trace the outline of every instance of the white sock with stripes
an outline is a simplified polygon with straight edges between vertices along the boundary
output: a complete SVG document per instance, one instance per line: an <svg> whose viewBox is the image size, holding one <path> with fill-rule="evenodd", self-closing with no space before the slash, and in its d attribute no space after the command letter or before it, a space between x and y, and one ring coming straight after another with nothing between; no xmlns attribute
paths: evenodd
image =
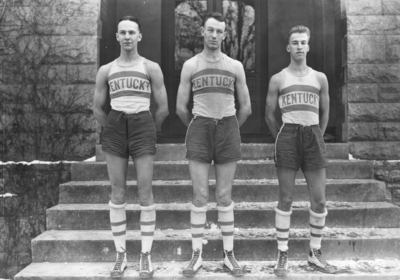
<svg viewBox="0 0 400 280"><path fill-rule="evenodd" d="M310 218L310 248L313 249L319 249L321 248L321 244L323 233L323 229L325 225L325 219L328 213L328 212L325 208L325 212L320 214L314 212L310 209L309 208Z"/></svg>
<svg viewBox="0 0 400 280"><path fill-rule="evenodd" d="M193 251L202 250L204 230L206 219L207 205L203 207L197 207L192 204L191 205L191 227L192 243L192 247Z"/></svg>
<svg viewBox="0 0 400 280"><path fill-rule="evenodd" d="M154 239L154 235L156 218L156 206L154 203L153 205L147 206L140 206L141 212L140 220L141 238L142 252L144 253L151 252L152 244Z"/></svg>
<svg viewBox="0 0 400 280"><path fill-rule="evenodd" d="M116 249L119 252L124 252L126 249L126 212L125 208L127 204L128 203L117 205L109 201L110 211L110 218L111 228Z"/></svg>
<svg viewBox="0 0 400 280"><path fill-rule="evenodd" d="M218 212L218 218L221 229L222 234L223 244L224 251L231 251L233 250L234 236L234 202L232 201L230 205L226 207L221 206L217 206Z"/></svg>
<svg viewBox="0 0 400 280"><path fill-rule="evenodd" d="M279 209L276 206L275 211L276 213L275 218L275 222L276 232L277 236L278 250L283 251L287 251L288 249L289 232L290 226L290 218L292 213L292 209L288 212L283 211Z"/></svg>

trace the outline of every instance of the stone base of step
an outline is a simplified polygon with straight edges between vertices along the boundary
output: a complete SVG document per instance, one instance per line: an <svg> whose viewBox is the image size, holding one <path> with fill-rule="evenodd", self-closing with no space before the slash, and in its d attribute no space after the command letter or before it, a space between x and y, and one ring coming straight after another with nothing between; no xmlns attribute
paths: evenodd
<svg viewBox="0 0 400 280"><path fill-rule="evenodd" d="M32 257L34 262L109 262L115 259L115 247L110 229L106 231L97 230L57 231L45 231L32 241ZM322 243L322 250L327 260L376 259L390 259L395 258L400 259L400 229L356 228L326 228ZM276 259L277 247L275 229L267 229L254 228L250 229L235 229L235 253L238 259L247 260L272 260ZM183 261L190 260L192 254L191 237L190 230L156 230L152 250L152 261ZM291 229L289 237L290 258L294 260L301 260L307 256L309 248L309 228L305 229ZM213 228L205 231L203 244L203 260L218 260L222 258L223 248L220 228ZM132 260L137 260L141 249L141 231L127 231L126 249Z"/></svg>
<svg viewBox="0 0 400 280"><path fill-rule="evenodd" d="M326 226L331 227L345 227L362 228L366 227L387 228L393 228L400 227L400 208L389 203L385 202L328 202L326 203L329 214L326 221ZM104 230L110 228L109 215L109 206L106 204L59 204L47 210L47 229L64 230ZM275 228L275 202L264 203L260 202L237 202L234 209L235 215L235 226L241 228L249 228L253 227L262 228ZM190 203L169 203L167 204L157 204L157 216L156 229L190 229ZM293 213L291 217L291 227L296 228L307 227L309 224L309 202L295 202L293 205ZM126 207L127 223L128 229L136 230L139 229L140 209L138 204L130 204ZM207 218L207 223L218 225L218 213L215 202L208 205Z"/></svg>
<svg viewBox="0 0 400 280"><path fill-rule="evenodd" d="M330 261L330 264L337 268L337 273L332 275L325 274L315 271L307 265L307 261L289 261L289 273L286 279L297 280L334 280L338 279L359 280L375 279L384 280L396 280L400 279L400 260L348 260L346 261ZM110 262L96 263L89 262L87 263L33 263L15 276L14 280L79 280L83 279L88 280L98 280L109 279L109 269L114 264ZM244 261L240 264L245 267L247 273L243 279L255 280L270 279L278 279L273 273L273 269L275 262L268 261L262 262L246 262ZM155 271L153 279L173 280L174 279L190 279L183 276L181 270L188 262L165 262L161 263L152 263ZM203 262L203 266L198 272L195 279L210 280L214 280L237 279L224 270L222 266L222 261ZM138 267L138 263L128 262L128 266L122 279L139 279Z"/></svg>
<svg viewBox="0 0 400 280"><path fill-rule="evenodd" d="M249 159L264 159L268 158L272 159L274 156L274 144L259 144L253 143L251 144L241 144L242 159L246 160ZM184 144L158 144L157 147L156 160L185 160L186 152L186 148ZM327 157L331 159L349 159L349 147L348 143L326 143ZM96 161L105 161L106 157L101 145L96 145Z"/></svg>
<svg viewBox="0 0 400 280"><path fill-rule="evenodd" d="M372 162L363 160L336 160L330 160L326 170L326 178L331 179L373 179ZM275 164L273 160L242 160L237 163L235 175L235 179L277 179ZM155 161L154 166L153 180L190 180L190 174L187 161ZM107 166L105 162L82 162L78 163L73 163L71 167L71 177L72 181L108 180ZM127 180L135 180L136 176L134 170L134 165L131 161L128 165ZM211 166L209 174L209 179L215 179L215 168ZM304 178L303 174L300 170L297 174L298 179Z"/></svg>
<svg viewBox="0 0 400 280"><path fill-rule="evenodd" d="M326 184L326 200L347 202L364 201L366 202L385 201L386 197L385 193L386 189L385 183L380 181L369 179L362 180L358 179L347 180L345 179L327 179ZM111 186L109 181L72 181L60 185L59 204L73 203L106 203L110 200ZM234 201L251 202L273 202L277 200L279 189L277 179L262 179L258 180L233 180L232 198ZM179 180L175 181L161 180L154 180L152 185L154 197L156 203L181 202L187 202L192 200L192 181L188 180ZM309 201L309 191L305 179L297 179L293 196L296 201ZM137 181L127 181L126 199L128 203L138 203L138 194ZM215 202L215 180L209 180L210 190L209 202Z"/></svg>

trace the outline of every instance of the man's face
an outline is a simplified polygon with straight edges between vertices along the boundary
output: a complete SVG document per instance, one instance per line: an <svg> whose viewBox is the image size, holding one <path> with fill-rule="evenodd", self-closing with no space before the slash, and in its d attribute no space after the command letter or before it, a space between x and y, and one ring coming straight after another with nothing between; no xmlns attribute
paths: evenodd
<svg viewBox="0 0 400 280"><path fill-rule="evenodd" d="M309 46L308 44L309 38L307 34L305 33L294 33L290 36L289 41L289 43L287 47L287 50L295 60L300 60L305 58L309 50Z"/></svg>
<svg viewBox="0 0 400 280"><path fill-rule="evenodd" d="M141 41L142 35L139 30L138 23L127 20L123 20L125 21L121 21L118 25L118 32L116 35L117 40L120 44L123 49L128 51L132 50L136 47L138 42Z"/></svg>
<svg viewBox="0 0 400 280"><path fill-rule="evenodd" d="M202 32L201 30L202 35L204 38L205 45L209 48L213 50L220 48L222 42L225 38L226 34L225 29L225 23L217 20L213 18L209 18L206 22L204 27L202 27Z"/></svg>

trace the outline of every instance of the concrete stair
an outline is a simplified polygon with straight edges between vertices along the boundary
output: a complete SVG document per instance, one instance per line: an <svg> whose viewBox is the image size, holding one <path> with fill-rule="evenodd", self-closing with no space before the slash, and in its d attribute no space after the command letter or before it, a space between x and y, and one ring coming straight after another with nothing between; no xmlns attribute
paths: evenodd
<svg viewBox="0 0 400 280"><path fill-rule="evenodd" d="M386 202L385 183L374 180L371 161L348 160L348 144L327 144L330 162L327 172L327 205L329 213L323 240L323 251L329 261L339 268L339 274L327 275L312 270L307 266L306 257L309 241L308 189L300 171L296 183L290 238L290 279L400 279L400 208ZM73 181L60 185L59 204L47 210L47 231L32 240L32 264L16 275L15 280L30 279L109 279L109 270L115 258L115 250L109 223L109 206L110 190L104 154L98 145L96 162L74 163L71 169ZM276 256L276 245L274 223L274 210L278 193L278 186L273 160L273 144L242 144L243 160L238 163L233 189L233 199L235 203L235 255L246 267L247 273L243 279L274 279L273 267ZM190 219L189 204L193 193L183 144L158 145L153 184L153 190L157 206L157 222L152 254L155 270L154 279L185 279L180 272L191 258ZM203 257L206 261L195 279L234 279L222 267L222 242L218 223L215 199L211 194L207 219ZM127 216L128 224L127 247L129 266L123 279L138 279L138 254L140 250L139 211L133 162L129 164L127 199ZM214 170L210 169L210 195L215 188Z"/></svg>

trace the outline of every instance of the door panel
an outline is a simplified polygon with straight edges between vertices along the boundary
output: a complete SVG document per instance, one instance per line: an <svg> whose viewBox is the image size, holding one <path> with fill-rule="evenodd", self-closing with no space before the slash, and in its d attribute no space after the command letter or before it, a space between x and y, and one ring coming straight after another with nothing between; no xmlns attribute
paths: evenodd
<svg viewBox="0 0 400 280"><path fill-rule="evenodd" d="M244 66L252 104L253 114L241 128L242 140L247 142L256 140L265 142L268 131L265 122L261 122L265 100L265 95L260 90L263 72L257 58L260 54L255 49L261 42L261 23L257 30L256 12L257 6L261 7L259 0L238 1L204 0L199 1L191 0L184 1L180 0L166 1L163 8L165 12L164 25L164 37L163 42L165 47L163 67L169 99L170 116L163 126L163 137L165 142L174 141L183 142L186 129L175 113L177 90L179 83L182 66L185 61L203 50L203 38L200 32L202 21L208 11L220 11L227 17L227 36L221 50L229 56L242 62ZM191 110L193 105L192 95L187 109ZM175 22L173 29L167 23L167 22Z"/></svg>

